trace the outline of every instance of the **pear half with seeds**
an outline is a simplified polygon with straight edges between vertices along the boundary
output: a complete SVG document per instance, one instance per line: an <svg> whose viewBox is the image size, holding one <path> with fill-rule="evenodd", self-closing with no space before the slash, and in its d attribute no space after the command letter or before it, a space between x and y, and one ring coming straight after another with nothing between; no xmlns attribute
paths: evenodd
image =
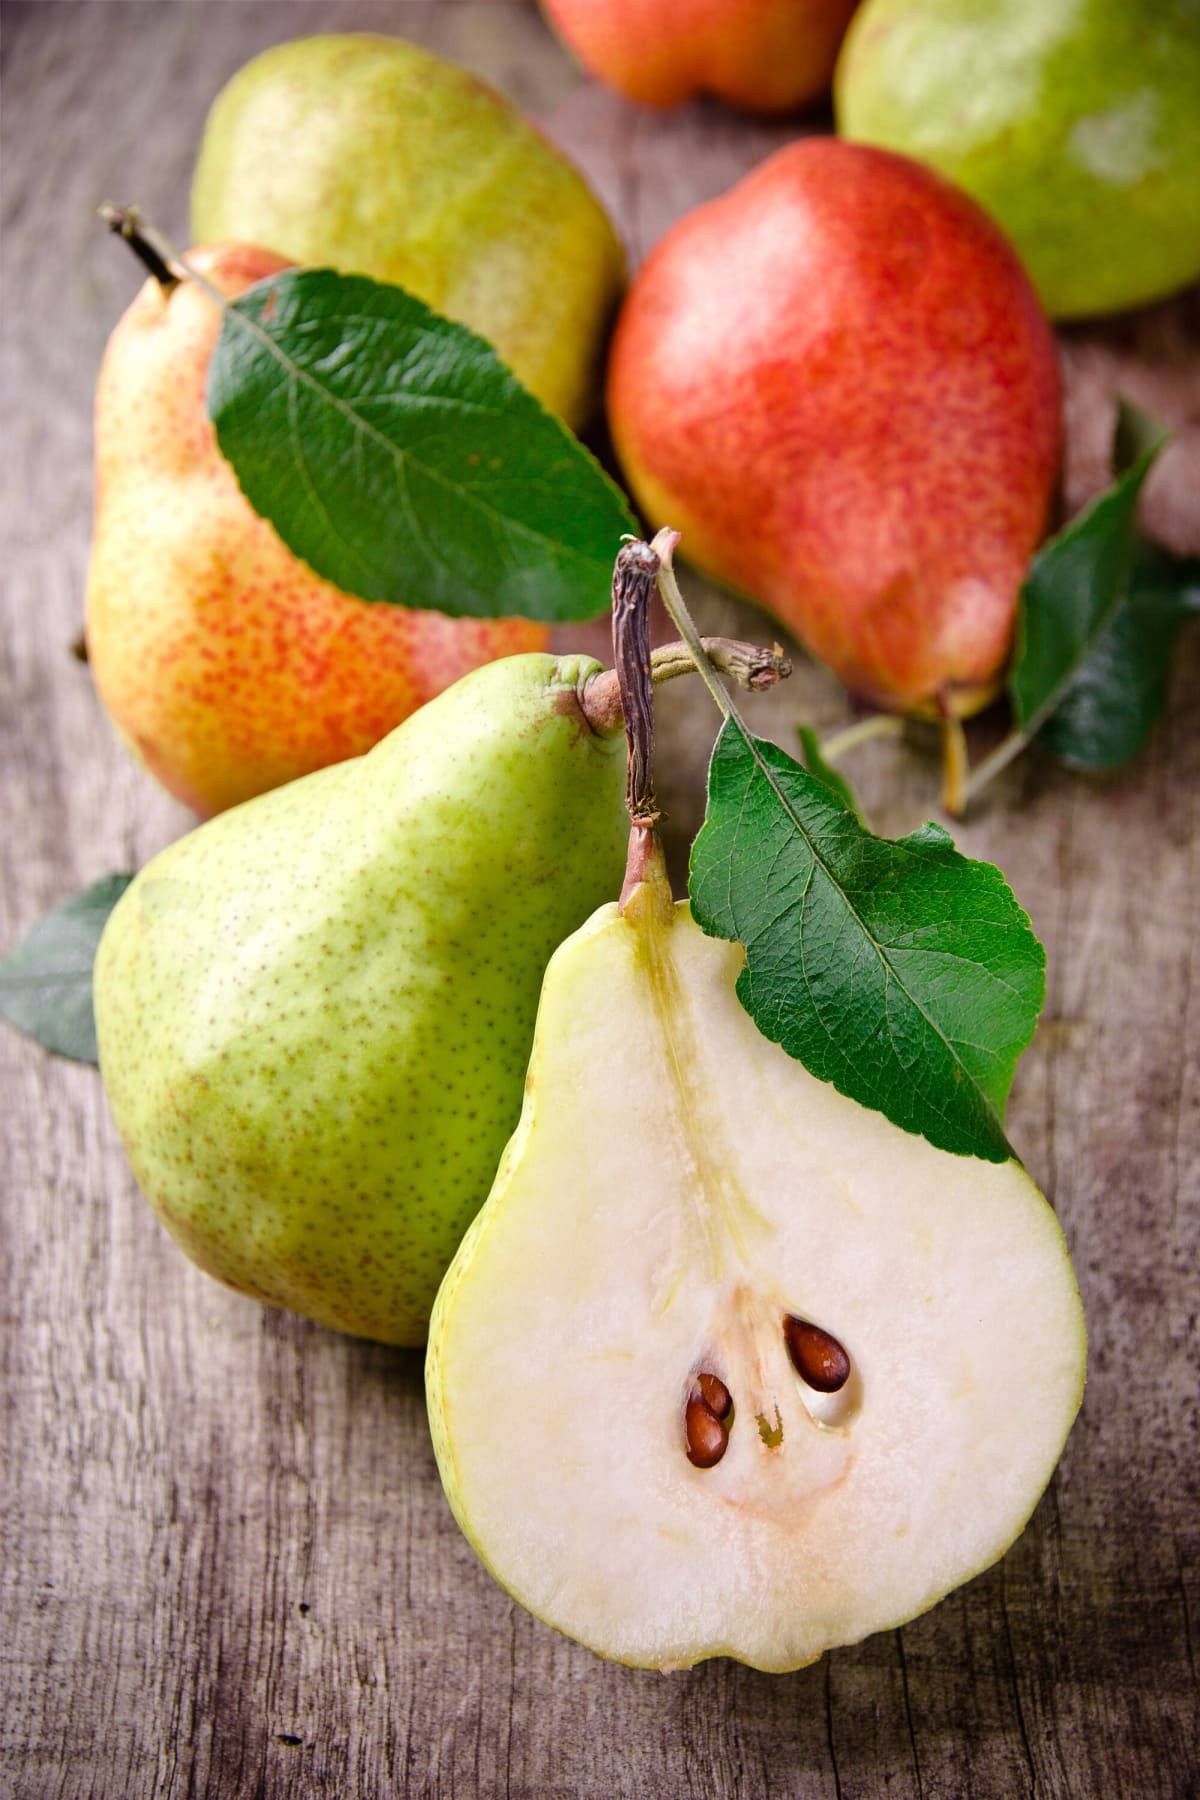
<svg viewBox="0 0 1200 1800"><path fill-rule="evenodd" d="M535 1615L599 1653L632 1665L672 1669L724 1654L767 1670L786 1670L914 1616L999 1557L1023 1528L1051 1474L1081 1400L1086 1346L1081 1304L1062 1233L1050 1207L1021 1168L948 1155L839 1094L762 1037L734 995L741 947L706 937L670 892L659 859L624 906L606 905L556 952L545 977L523 1114L486 1202L447 1273L434 1310L427 1367L430 1418L442 1479L459 1524L491 1573Z"/></svg>

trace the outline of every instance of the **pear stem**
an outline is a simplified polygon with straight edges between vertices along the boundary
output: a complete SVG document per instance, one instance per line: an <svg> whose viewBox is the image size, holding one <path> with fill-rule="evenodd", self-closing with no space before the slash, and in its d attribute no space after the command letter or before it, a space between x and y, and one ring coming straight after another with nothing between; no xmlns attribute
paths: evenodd
<svg viewBox="0 0 1200 1800"><path fill-rule="evenodd" d="M791 661L777 644L769 649L722 637L702 637L700 641L708 658L722 674L747 691L768 690L792 673ZM653 686L695 672L696 665L685 642L678 641L655 649L651 652L651 677Z"/></svg>
<svg viewBox="0 0 1200 1800"><path fill-rule="evenodd" d="M654 737L649 626L649 608L660 566L658 554L647 544L636 540L624 543L616 558L612 587L612 622L614 657L628 748L627 806L633 827L652 827L660 817L653 789L653 759Z"/></svg>
<svg viewBox="0 0 1200 1800"><path fill-rule="evenodd" d="M144 222L137 206L123 207L105 202L98 210L99 215L110 228L127 242L167 294L185 278L202 290L223 313L229 298L180 253L160 231Z"/></svg>
<svg viewBox="0 0 1200 1800"><path fill-rule="evenodd" d="M965 812L969 771L969 753L964 729L961 719L947 715L942 721L943 782L942 787L942 802L944 810L952 817L961 818Z"/></svg>
<svg viewBox="0 0 1200 1800"><path fill-rule="evenodd" d="M150 235L136 206L123 207L106 201L98 209L98 215L113 233L121 237L161 287L164 294L168 294L177 286L182 278Z"/></svg>
<svg viewBox="0 0 1200 1800"><path fill-rule="evenodd" d="M1015 729L1007 734L993 750L980 761L965 783L963 791L963 801L964 809L988 783L1022 753L1031 741L1030 733Z"/></svg>
<svg viewBox="0 0 1200 1800"><path fill-rule="evenodd" d="M704 637L700 641L709 659L722 675L749 692L765 691L792 674L792 663L777 645L769 648L720 637ZM623 717L617 670L610 668L591 677L579 699L592 729L605 736L620 727ZM696 673L696 664L686 645L681 640L651 650L650 671L652 686Z"/></svg>

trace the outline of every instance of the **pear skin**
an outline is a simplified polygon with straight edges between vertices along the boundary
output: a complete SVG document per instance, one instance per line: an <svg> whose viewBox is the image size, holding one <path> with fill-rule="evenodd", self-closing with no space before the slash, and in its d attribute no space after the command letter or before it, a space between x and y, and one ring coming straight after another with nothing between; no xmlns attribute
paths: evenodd
<svg viewBox="0 0 1200 1800"><path fill-rule="evenodd" d="M757 114L784 113L827 92L840 43L858 0L674 0L668 8L658 0L542 0L545 13L587 70L636 102L667 109L705 93Z"/></svg>
<svg viewBox="0 0 1200 1800"><path fill-rule="evenodd" d="M234 238L267 245L298 263L328 265L402 285L432 306L487 338L526 386L573 427L585 422L598 397L603 340L624 281L624 255L606 215L578 172L501 94L447 60L404 40L368 34L332 34L294 40L271 47L239 70L214 101L205 129L192 190L192 229L196 240Z"/></svg>
<svg viewBox="0 0 1200 1800"><path fill-rule="evenodd" d="M889 711L938 715L973 711L998 689L1011 648L1022 581L1053 509L1061 438L1061 393L1054 337L1032 287L998 228L969 198L917 162L864 146L815 136L786 146L720 198L693 210L659 242L637 275L617 324L608 377L609 414L617 456L646 517L671 519L697 567L767 608L855 693Z"/></svg>
<svg viewBox="0 0 1200 1800"><path fill-rule="evenodd" d="M578 697L599 666L587 658L526 655L488 664L430 703L363 758L332 766L221 815L162 852L137 877L113 912L95 958L95 1005L101 1069L111 1110L141 1188L174 1237L199 1265L233 1287L342 1331L397 1344L421 1343L440 1276L490 1183L519 1114L542 973L553 950L620 881L625 856L624 737L592 731Z"/></svg>
<svg viewBox="0 0 1200 1800"><path fill-rule="evenodd" d="M206 816L331 763L362 754L420 706L470 670L499 656L546 649L548 631L532 621L452 619L444 614L360 601L317 577L250 506L220 452L204 405L207 370L220 325L219 309L199 287L186 281L167 293L153 280L147 282L112 334L100 371L96 405L95 525L86 596L88 657L100 696L125 741L154 776L183 803ZM191 252L193 265L229 296L289 266L270 251L228 243Z"/></svg>
<svg viewBox="0 0 1200 1800"><path fill-rule="evenodd" d="M1200 14L1189 0L937 0L867 0L852 23L836 73L838 129L849 138L903 152L942 172L986 209L1010 237L1052 318L1076 318L1119 311L1166 296L1200 276Z"/></svg>

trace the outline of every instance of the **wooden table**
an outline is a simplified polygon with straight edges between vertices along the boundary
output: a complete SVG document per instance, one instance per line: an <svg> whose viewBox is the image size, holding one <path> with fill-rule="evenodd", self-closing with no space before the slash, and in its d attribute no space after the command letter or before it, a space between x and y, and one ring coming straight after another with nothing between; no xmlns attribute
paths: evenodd
<svg viewBox="0 0 1200 1800"><path fill-rule="evenodd" d="M434 1468L423 1409L421 1356L340 1338L226 1292L185 1263L134 1190L94 1070L64 1063L0 1028L5 1305L0 1790L30 1800L274 1796L761 1797L908 1796L1179 1800L1197 1790L1197 1212L1200 1205L1200 634L1191 633L1177 662L1170 710L1136 767L1101 782L1025 757L957 834L962 847L1003 866L1049 949L1049 1004L1015 1084L1011 1133L1064 1220L1091 1325L1090 1388L1060 1468L1028 1531L1003 1561L917 1622L778 1678L722 1661L667 1678L611 1668L535 1623L484 1575L450 1518ZM666 121L637 113L581 80L531 7L516 0L89 0L4 6L4 604L0 645L0 943L9 944L41 911L108 869L134 867L192 823L121 751L70 644L79 630L90 513L90 396L102 343L140 277L91 216L102 198L135 199L182 241L190 167L206 107L223 79L261 46L315 29L403 31L490 75L582 161L638 257L669 222L793 133L700 105ZM1181 425L1200 426L1200 311L1195 294L1135 319L1066 337L1073 500L1101 479L1114 379ZM677 867L700 814L703 764L716 716L680 683L663 695L660 766ZM883 741L861 751L853 772L878 829L908 830L937 804L930 756ZM1199 428L1170 452L1150 497L1152 520L1182 548L1200 549ZM836 683L806 663L755 717L786 743L800 717L828 727L846 715ZM704 627L770 636L759 615L691 582Z"/></svg>

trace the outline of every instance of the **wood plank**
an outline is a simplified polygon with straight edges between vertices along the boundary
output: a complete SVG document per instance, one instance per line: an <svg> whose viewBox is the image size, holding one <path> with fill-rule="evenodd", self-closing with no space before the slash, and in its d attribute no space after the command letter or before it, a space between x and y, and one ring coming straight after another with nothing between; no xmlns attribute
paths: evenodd
<svg viewBox="0 0 1200 1800"><path fill-rule="evenodd" d="M1200 643L1192 632L1175 671L1170 712L1135 768L1095 781L1025 757L957 834L964 848L1004 867L1049 948L1049 1006L1015 1085L1011 1129L1033 1172L1053 1196L1075 1255L1093 1340L1089 1394L1060 1470L1030 1528L1004 1561L915 1623L780 1678L721 1662L662 1679L608 1666L532 1621L487 1578L453 1525L437 1482L424 1415L419 1355L346 1340L223 1291L180 1258L135 1191L93 1072L59 1062L0 1029L5 1433L0 1458L0 1787L26 1800L505 1795L530 1800L720 1800L1180 1796L1197 1793L1195 1643L1200 1506L1195 1260L1200 1208L1200 731ZM0 943L8 944L46 907L107 869L137 865L191 823L123 754L69 645L79 627L90 515L90 397L103 340L139 278L91 217L101 198L133 199L182 240L190 162L208 100L231 71L268 42L315 29L403 30L496 79L576 155L619 220L635 260L683 210L718 191L793 131L701 106L658 120L584 83L522 0L39 0L5 6L3 84L3 599L0 614ZM1095 486L1117 382L1182 427L1151 498L1153 523L1180 547L1200 548L1200 295L1067 337L1072 501ZM698 820L714 715L682 682L661 697L661 778L677 874ZM879 829L903 832L936 808L932 758L884 742L862 750L852 772ZM798 718L833 728L847 713L833 680L801 659L793 682L755 709L762 730L789 744ZM771 636L762 614L689 580L703 628Z"/></svg>

